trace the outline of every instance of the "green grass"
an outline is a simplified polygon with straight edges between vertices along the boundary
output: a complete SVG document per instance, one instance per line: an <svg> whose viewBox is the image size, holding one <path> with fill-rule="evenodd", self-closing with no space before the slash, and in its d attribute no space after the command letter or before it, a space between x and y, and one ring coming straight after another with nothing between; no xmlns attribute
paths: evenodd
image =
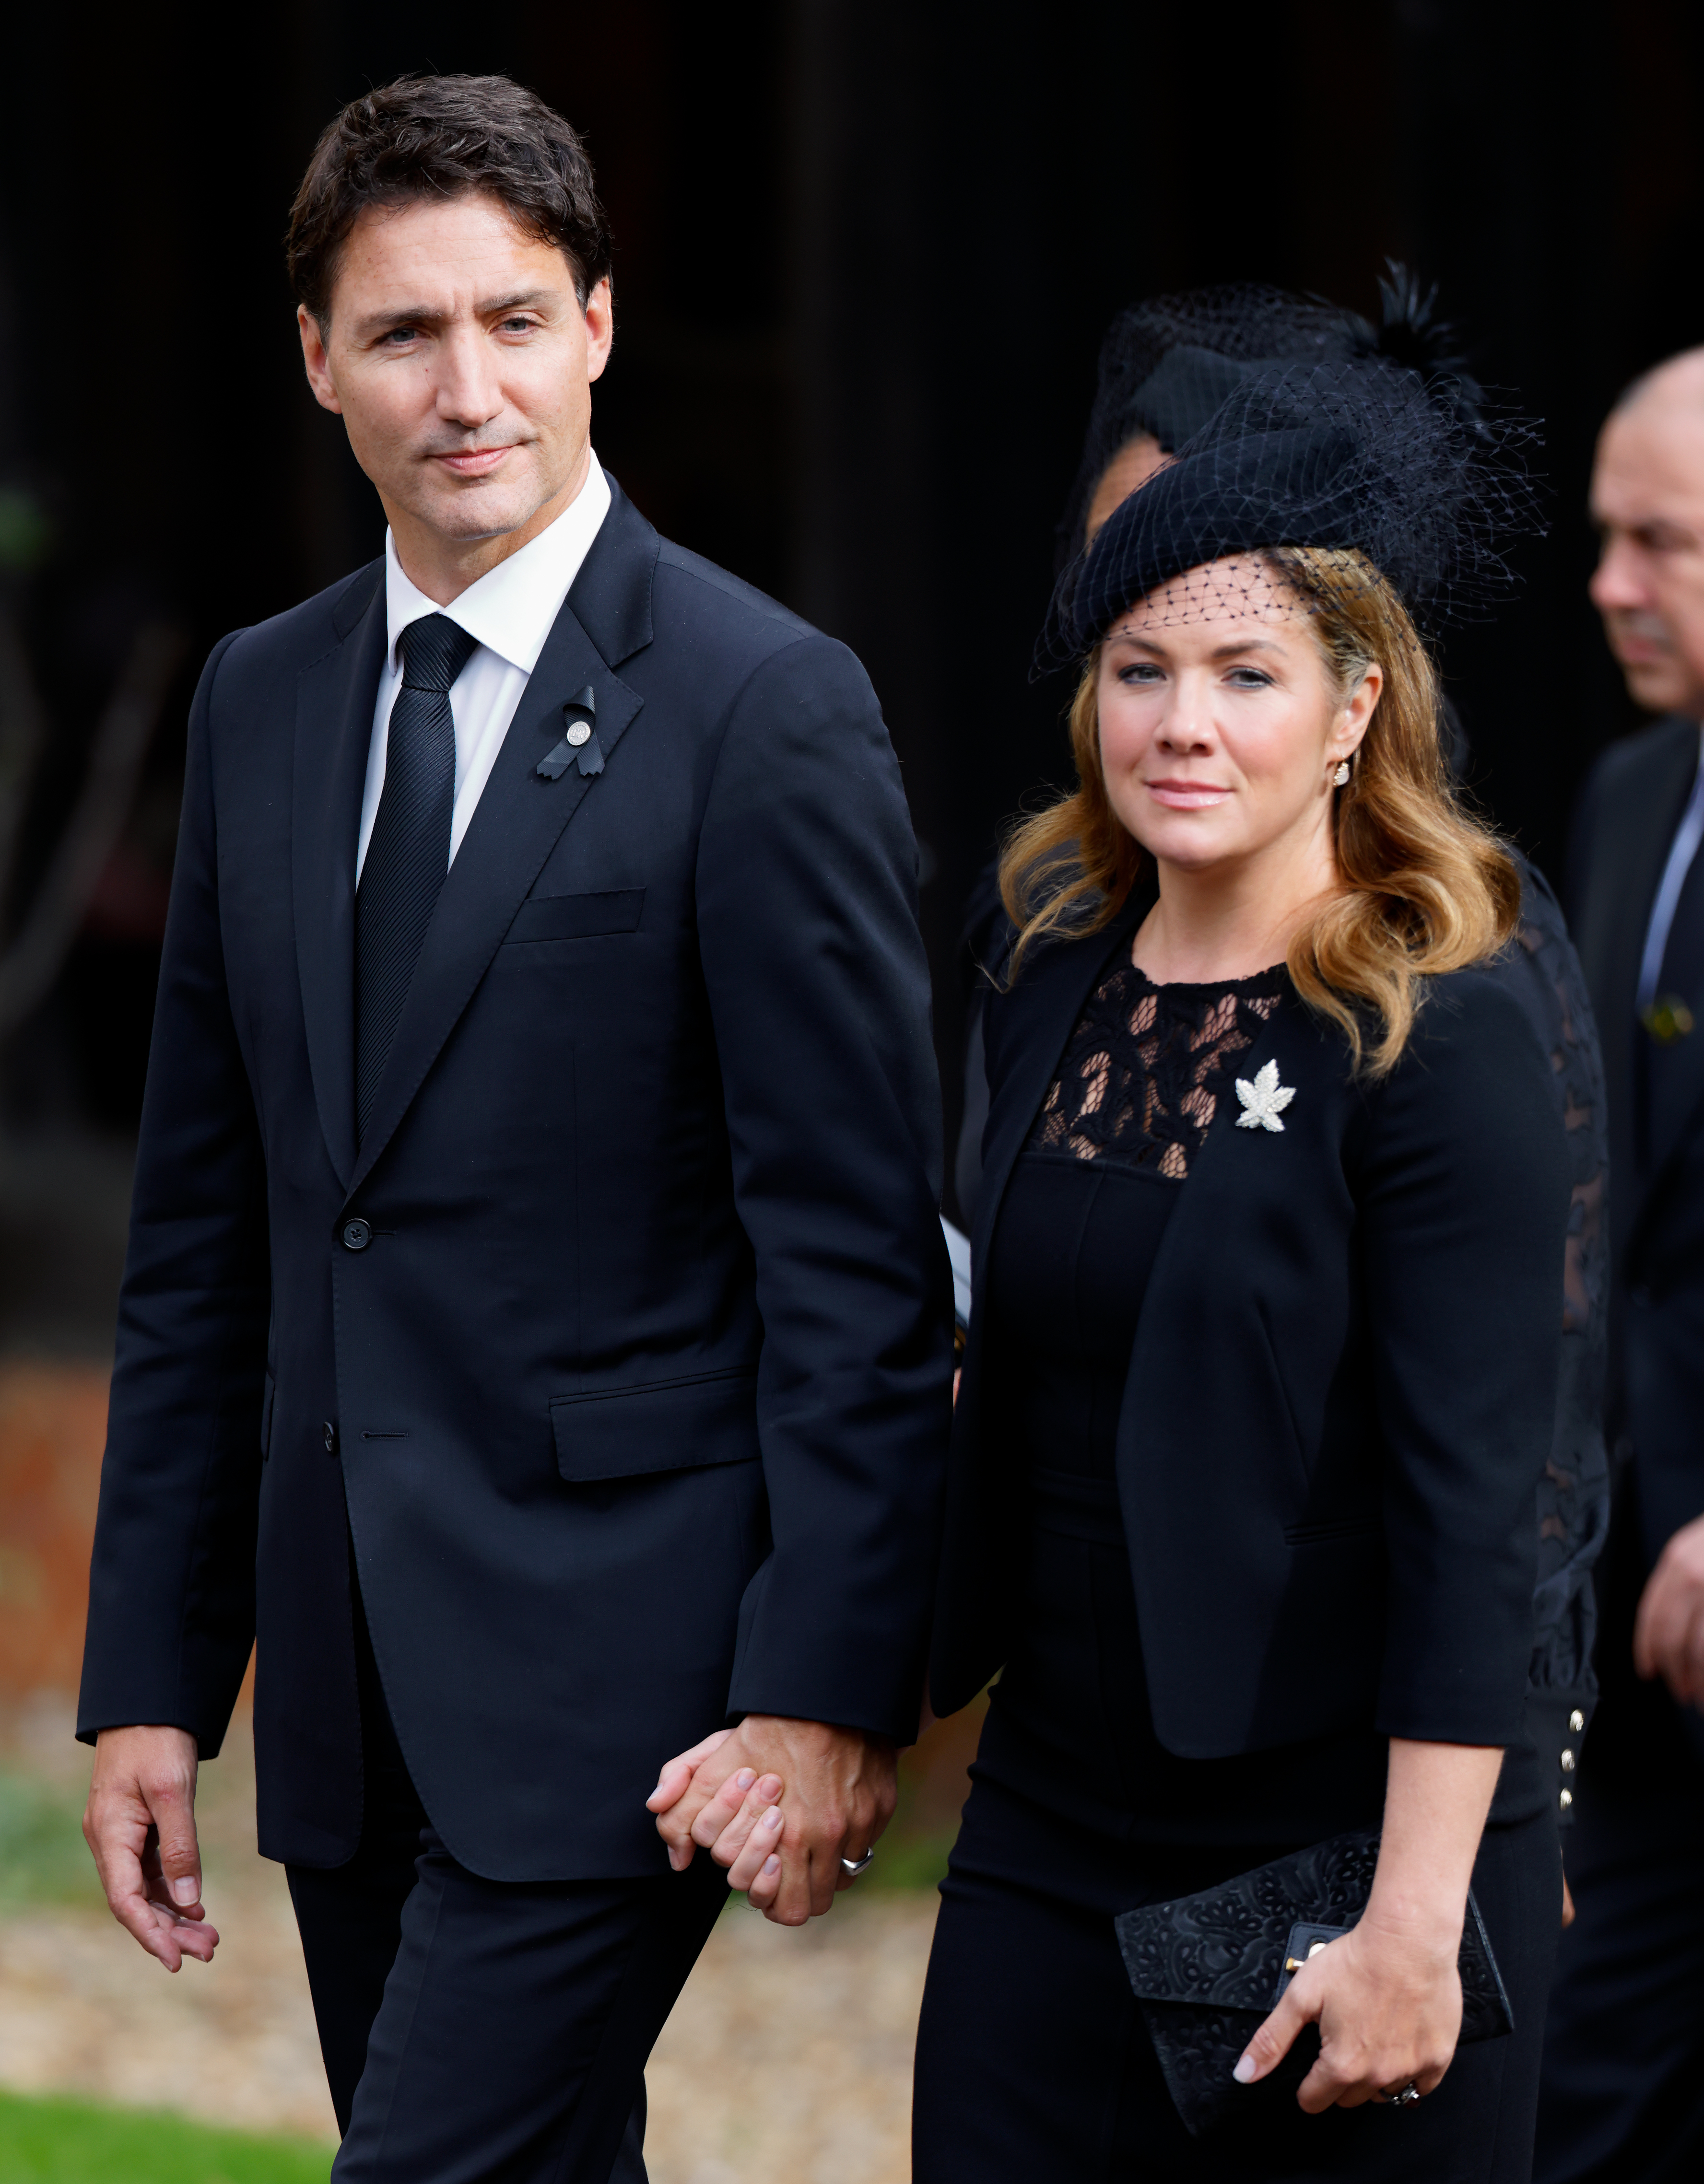
<svg viewBox="0 0 1704 2184"><path fill-rule="evenodd" d="M326 2184L332 2158L330 2148L299 2139L263 2137L203 2126L171 2115L115 2109L67 2099L0 2095L0 2184Z"/></svg>
<svg viewBox="0 0 1704 2184"><path fill-rule="evenodd" d="M81 1832L82 1797L25 1774L0 1769L0 1914L39 1903L98 1903L100 1899L94 1867Z"/></svg>

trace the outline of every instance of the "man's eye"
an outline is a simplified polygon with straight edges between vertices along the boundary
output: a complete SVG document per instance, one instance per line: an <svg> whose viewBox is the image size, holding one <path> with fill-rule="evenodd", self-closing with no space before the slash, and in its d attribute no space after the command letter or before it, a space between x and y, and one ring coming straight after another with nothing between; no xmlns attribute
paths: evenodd
<svg viewBox="0 0 1704 2184"><path fill-rule="evenodd" d="M528 332L534 329L534 322L528 319L517 317L506 320L501 323L501 331Z"/></svg>
<svg viewBox="0 0 1704 2184"><path fill-rule="evenodd" d="M401 345L412 342L416 337L416 330L411 326L399 326L388 330L383 338L385 344Z"/></svg>

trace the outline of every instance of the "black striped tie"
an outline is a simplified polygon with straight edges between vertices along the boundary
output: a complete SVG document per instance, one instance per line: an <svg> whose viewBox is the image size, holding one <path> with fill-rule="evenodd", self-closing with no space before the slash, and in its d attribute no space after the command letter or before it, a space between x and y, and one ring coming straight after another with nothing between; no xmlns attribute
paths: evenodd
<svg viewBox="0 0 1704 2184"><path fill-rule="evenodd" d="M358 1137L365 1135L378 1085L450 860L455 776L455 723L448 693L477 646L477 640L443 615L434 614L410 623L399 638L404 678L388 720L384 783L358 887L355 922L356 1091Z"/></svg>

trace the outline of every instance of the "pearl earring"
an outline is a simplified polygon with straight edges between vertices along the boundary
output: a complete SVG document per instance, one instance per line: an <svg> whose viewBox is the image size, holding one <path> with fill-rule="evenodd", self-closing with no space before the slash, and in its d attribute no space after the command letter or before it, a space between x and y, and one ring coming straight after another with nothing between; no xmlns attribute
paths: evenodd
<svg viewBox="0 0 1704 2184"><path fill-rule="evenodd" d="M1345 760L1338 764L1332 776L1332 780L1334 786L1340 788L1347 785L1351 777L1351 768L1349 761Z"/></svg>

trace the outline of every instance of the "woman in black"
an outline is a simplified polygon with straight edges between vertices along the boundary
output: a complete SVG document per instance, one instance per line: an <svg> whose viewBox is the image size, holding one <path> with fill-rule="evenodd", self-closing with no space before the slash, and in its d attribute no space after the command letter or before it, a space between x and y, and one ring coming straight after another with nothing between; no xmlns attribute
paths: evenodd
<svg viewBox="0 0 1704 2184"><path fill-rule="evenodd" d="M1545 1054L1508 989L1478 970L1514 933L1520 885L1508 859L1453 800L1439 748L1438 683L1409 609L1440 610L1494 570L1493 526L1519 499L1482 427L1470 434L1408 374L1301 367L1254 374L1203 432L1117 510L1060 588L1053 632L1085 664L1071 721L1079 788L1015 835L1002 872L1018 940L986 1020L991 1100L976 1236L976 1306L957 1417L931 1700L950 1712L999 1671L943 1901L919 2029L914 2137L917 2184L1176 2178L1525 2179L1538 2045L1562 1893L1550 1792L1520 1740L1533 1624L1533 1496L1550 1446L1559 1339L1554 1295L1570 1184ZM1192 2137L1173 2106L1118 1955L1116 1914L1195 1892L1346 1830L1383 1827L1377 1879L1360 1923L1301 1970L1236 2068L1256 2082L1313 2024L1323 2045L1297 2100L1250 2098L1247 2117ZM1458 1953L1470 1880L1507 1990L1515 2031L1459 2052ZM1485 1827L1506 1749L1511 1787Z"/></svg>

